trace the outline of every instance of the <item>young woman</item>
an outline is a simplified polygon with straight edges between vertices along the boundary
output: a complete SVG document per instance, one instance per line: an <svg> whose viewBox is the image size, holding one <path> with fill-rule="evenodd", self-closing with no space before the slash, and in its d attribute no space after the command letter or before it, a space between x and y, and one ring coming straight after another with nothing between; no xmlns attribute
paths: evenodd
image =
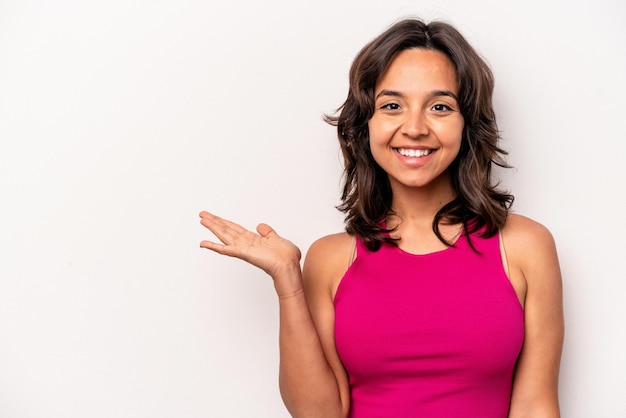
<svg viewBox="0 0 626 418"><path fill-rule="evenodd" d="M299 249L262 223L255 233L207 212L201 212L201 223L215 234L221 242L202 241L201 246L221 254L237 257L261 268L273 278L280 305L280 388L286 406L294 417L465 417L559 417L557 386L563 331L561 279L555 246L550 233L538 223L508 211L514 197L495 188L490 174L493 163L504 167L492 102L493 81L490 69L458 31L448 24L410 19L398 22L363 48L351 66L349 94L337 117L326 118L336 126L345 161L345 182L340 209L346 213L346 232L321 238L311 246L301 270Z"/></svg>

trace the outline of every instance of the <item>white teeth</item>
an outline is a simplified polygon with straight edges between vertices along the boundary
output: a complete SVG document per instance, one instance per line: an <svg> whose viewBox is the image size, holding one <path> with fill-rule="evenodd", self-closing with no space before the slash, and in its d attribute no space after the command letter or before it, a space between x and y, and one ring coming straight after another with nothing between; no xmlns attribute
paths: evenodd
<svg viewBox="0 0 626 418"><path fill-rule="evenodd" d="M432 150L420 149L408 149L398 148L397 150L399 154L400 154L407 157L422 157L428 155L432 152Z"/></svg>

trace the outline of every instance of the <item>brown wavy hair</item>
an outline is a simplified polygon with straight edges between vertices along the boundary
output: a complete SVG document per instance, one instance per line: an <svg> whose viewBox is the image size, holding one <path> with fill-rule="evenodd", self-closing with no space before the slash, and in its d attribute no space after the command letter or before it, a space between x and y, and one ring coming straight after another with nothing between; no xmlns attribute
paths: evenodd
<svg viewBox="0 0 626 418"><path fill-rule="evenodd" d="M433 220L433 231L440 240L448 246L453 245L444 239L439 230L439 223L461 223L471 246L470 235L484 228L483 236L493 236L504 224L513 200L513 195L499 190L492 180L492 168L494 164L505 168L509 167L504 158L507 153L498 146L499 135L492 103L494 81L490 68L458 31L450 24L436 21L427 24L418 19L407 19L398 22L369 43L359 52L352 64L349 76L350 85L347 99L334 115L326 115L325 120L336 128L344 160L344 183L339 210L345 213L346 231L359 237L372 252L378 250L384 242L397 246L397 240L389 236L390 230L385 228L384 221L392 212L392 192L387 174L375 161L370 151L368 123L374 112L374 97L376 84L397 54L405 49L416 48L439 51L445 54L454 65L459 86L458 98L460 111L465 121L459 154L449 168L452 184L456 197L439 210Z"/></svg>

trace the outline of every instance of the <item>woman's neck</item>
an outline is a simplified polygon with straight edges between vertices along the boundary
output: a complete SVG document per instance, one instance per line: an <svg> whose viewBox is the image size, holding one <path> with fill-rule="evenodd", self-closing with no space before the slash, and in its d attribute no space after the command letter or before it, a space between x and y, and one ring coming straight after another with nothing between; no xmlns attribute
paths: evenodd
<svg viewBox="0 0 626 418"><path fill-rule="evenodd" d="M436 214L442 207L454 199L456 195L454 191L450 180L447 176L424 187L409 187L399 184L391 184L393 197L392 206L393 218L400 218L404 222L419 224L426 224L431 225Z"/></svg>
<svg viewBox="0 0 626 418"><path fill-rule="evenodd" d="M414 254L426 254L445 249L447 245L436 235L433 229L433 221L438 211L445 205L454 199L455 195L450 187L448 191L430 189L406 191L394 190L394 197L392 207L392 213L387 218L386 227L392 229L391 236L399 239L398 246L405 251ZM444 219L438 226L439 232L444 240L450 244L455 242L461 231L461 225L446 224Z"/></svg>

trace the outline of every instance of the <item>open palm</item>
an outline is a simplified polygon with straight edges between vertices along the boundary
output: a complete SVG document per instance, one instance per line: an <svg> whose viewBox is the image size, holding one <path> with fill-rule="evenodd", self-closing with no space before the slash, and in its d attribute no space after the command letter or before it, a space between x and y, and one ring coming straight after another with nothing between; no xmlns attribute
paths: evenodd
<svg viewBox="0 0 626 418"><path fill-rule="evenodd" d="M200 215L202 225L207 227L222 243L205 240L201 242L200 246L221 254L241 259L263 270L275 279L279 276L287 272L300 262L301 252L294 244L278 235L269 225L261 224L257 225L257 233L248 230L240 225L207 212L203 211Z"/></svg>

